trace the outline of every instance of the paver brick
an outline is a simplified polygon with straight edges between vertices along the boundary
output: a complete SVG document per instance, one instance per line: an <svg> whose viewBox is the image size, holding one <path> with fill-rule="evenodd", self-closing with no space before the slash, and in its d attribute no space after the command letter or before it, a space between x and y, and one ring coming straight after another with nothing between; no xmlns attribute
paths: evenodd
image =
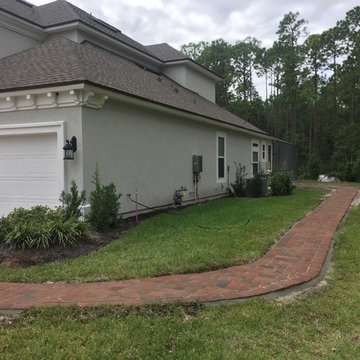
<svg viewBox="0 0 360 360"><path fill-rule="evenodd" d="M12 283L0 282L0 309L24 309L34 306L42 306L78 304L80 306L95 306L101 304L113 304L136 305L148 303L167 303L177 301L185 302L230 300L238 298L247 298L266 294L310 281L318 275L321 270L335 232L356 194L357 190L351 187L337 186L336 191L314 210L297 223L260 259L250 264L235 266L224 269L196 274L187 274L163 276L155 278L136 279L119 281L88 283L81 284L73 283L32 284Z"/></svg>

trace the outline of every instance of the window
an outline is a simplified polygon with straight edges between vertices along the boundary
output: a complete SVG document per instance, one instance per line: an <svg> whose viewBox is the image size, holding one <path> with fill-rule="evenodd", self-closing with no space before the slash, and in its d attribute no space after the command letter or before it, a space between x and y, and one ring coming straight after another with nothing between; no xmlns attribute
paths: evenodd
<svg viewBox="0 0 360 360"><path fill-rule="evenodd" d="M217 134L217 179L220 183L221 182L225 181L225 173L226 153L226 139L225 134Z"/></svg>
<svg viewBox="0 0 360 360"><path fill-rule="evenodd" d="M252 168L252 174L254 175L258 173L259 169L259 143L254 141L252 143L252 156L251 160Z"/></svg>

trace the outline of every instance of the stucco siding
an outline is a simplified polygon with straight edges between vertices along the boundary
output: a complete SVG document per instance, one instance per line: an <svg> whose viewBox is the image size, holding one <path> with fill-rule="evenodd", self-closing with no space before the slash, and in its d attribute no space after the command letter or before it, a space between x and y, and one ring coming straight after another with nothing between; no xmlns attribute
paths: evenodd
<svg viewBox="0 0 360 360"><path fill-rule="evenodd" d="M0 58L2 58L26 49L28 49L35 45L39 44L39 42L31 38L16 32L8 29L0 25Z"/></svg>
<svg viewBox="0 0 360 360"><path fill-rule="evenodd" d="M201 73L192 69L186 64L181 64L179 65L172 65L164 68L163 71L164 74L181 85L199 94L210 101L215 102L215 81Z"/></svg>
<svg viewBox="0 0 360 360"><path fill-rule="evenodd" d="M211 101L215 104L215 81L212 79L199 72L194 70L187 66L186 73L186 87L198 93L202 96Z"/></svg>
<svg viewBox="0 0 360 360"><path fill-rule="evenodd" d="M218 126L213 126L179 117L145 109L122 103L109 101L101 111L83 108L84 185L86 189L92 189L91 180L97 163L103 185L113 181L122 195L122 213L135 210L134 204L129 201L126 194L132 194L133 199L136 189L138 193L138 201L150 206L158 206L172 203L174 191L182 186L186 186L188 190L184 200L190 200L195 199L192 168L192 158L194 154L203 156L203 170L199 184L199 194L200 198L225 194L227 186L227 178L222 182L218 182L216 169L217 159L216 148L217 136L219 132L226 134L226 165L230 165L230 182L234 181L235 171L234 162L240 162L250 170L251 136L235 131L225 130Z"/></svg>
<svg viewBox="0 0 360 360"><path fill-rule="evenodd" d="M163 68L162 71L164 74L181 85L185 87L186 87L186 71L185 64L180 64L182 65L174 65L166 67Z"/></svg>

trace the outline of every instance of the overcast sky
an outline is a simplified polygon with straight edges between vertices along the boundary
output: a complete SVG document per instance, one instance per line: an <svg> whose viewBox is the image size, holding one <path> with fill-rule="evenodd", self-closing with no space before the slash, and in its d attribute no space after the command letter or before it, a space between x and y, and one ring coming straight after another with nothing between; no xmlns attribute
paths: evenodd
<svg viewBox="0 0 360 360"><path fill-rule="evenodd" d="M241 40L248 36L254 37L261 41L264 46L269 47L276 38L276 32L280 21L288 11L299 11L302 18L309 21L307 27L310 33L320 32L335 25L337 20L344 18L346 12L359 5L359 0L70 0L70 2L97 17L113 25L130 37L145 45L166 42L178 49L184 43L215 40L220 37L231 43ZM48 0L28 0L29 2L39 5L52 2Z"/></svg>

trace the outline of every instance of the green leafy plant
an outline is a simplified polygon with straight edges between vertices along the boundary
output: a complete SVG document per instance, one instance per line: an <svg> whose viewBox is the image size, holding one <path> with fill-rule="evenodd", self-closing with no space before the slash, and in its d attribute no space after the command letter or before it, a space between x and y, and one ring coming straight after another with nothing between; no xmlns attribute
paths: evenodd
<svg viewBox="0 0 360 360"><path fill-rule="evenodd" d="M289 173L285 172L286 173L275 173L271 178L271 185L270 183L271 190L271 194L275 196L284 195L291 195L295 187L292 182L291 177Z"/></svg>
<svg viewBox="0 0 360 360"><path fill-rule="evenodd" d="M86 197L86 193L84 190L79 194L78 188L75 181L73 179L71 183L70 193L67 193L63 190L60 196L60 201L64 204L65 218L67 219L74 218L76 221L81 215L81 206L84 205Z"/></svg>
<svg viewBox="0 0 360 360"><path fill-rule="evenodd" d="M246 196L246 179L247 173L245 173L245 164L243 167L240 162L238 165L236 162L234 162L236 167L235 179L235 183L231 183L231 187L233 188L235 196Z"/></svg>
<svg viewBox="0 0 360 360"><path fill-rule="evenodd" d="M97 229L100 230L113 226L119 220L120 202L119 200L122 195L117 193L115 185L111 182L108 186L101 185L99 175L98 166L96 166L95 174L94 174L92 182L95 186L95 190L90 193L90 203L91 207L88 219L93 226Z"/></svg>
<svg viewBox="0 0 360 360"><path fill-rule="evenodd" d="M89 235L91 228L90 224L75 221L74 217L67 220L64 210L60 208L55 209L51 209L45 206L36 206L30 209L18 208L13 210L7 217L3 217L0 221L0 237L3 242L11 248L15 249L36 248L46 249L52 246L58 245L65 246L73 245L81 239Z"/></svg>

